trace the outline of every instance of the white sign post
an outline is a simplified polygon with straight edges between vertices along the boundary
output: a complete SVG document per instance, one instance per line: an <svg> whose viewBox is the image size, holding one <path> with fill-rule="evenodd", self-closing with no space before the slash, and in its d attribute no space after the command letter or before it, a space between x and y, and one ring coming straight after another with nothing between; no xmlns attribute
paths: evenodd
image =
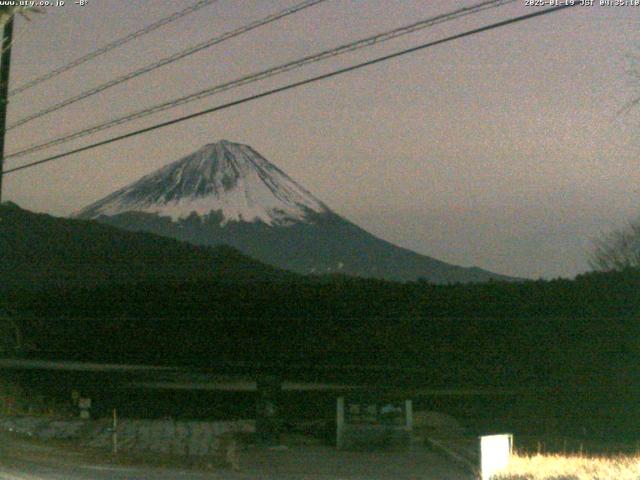
<svg viewBox="0 0 640 480"><path fill-rule="evenodd" d="M509 434L502 434L498 435L480 436L480 471L482 480L490 480L498 473L503 470L508 466L513 446L513 435Z"/></svg>

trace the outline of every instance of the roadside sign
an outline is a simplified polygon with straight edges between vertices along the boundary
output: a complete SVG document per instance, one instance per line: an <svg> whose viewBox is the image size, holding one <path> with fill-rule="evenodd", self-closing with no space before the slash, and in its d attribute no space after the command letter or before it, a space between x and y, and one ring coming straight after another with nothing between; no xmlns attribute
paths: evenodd
<svg viewBox="0 0 640 480"><path fill-rule="evenodd" d="M513 434L502 434L498 435L480 436L480 471L482 480L490 480L508 466L513 446Z"/></svg>

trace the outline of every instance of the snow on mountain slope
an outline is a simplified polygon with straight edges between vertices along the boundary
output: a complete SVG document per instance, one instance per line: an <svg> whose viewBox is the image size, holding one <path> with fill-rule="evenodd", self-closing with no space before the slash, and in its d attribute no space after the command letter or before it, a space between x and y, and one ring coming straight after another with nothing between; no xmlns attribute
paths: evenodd
<svg viewBox="0 0 640 480"><path fill-rule="evenodd" d="M213 212L220 212L223 218L222 225L232 222L253 222L260 221L271 226L283 226L298 222L307 222L310 213L322 214L330 212L327 206L249 146L223 140L217 143L206 145L201 149L144 177L80 211L76 216L84 218L96 218L103 215L112 216L126 212L138 212L155 214L169 217L174 221L187 218L193 214L203 217Z"/></svg>

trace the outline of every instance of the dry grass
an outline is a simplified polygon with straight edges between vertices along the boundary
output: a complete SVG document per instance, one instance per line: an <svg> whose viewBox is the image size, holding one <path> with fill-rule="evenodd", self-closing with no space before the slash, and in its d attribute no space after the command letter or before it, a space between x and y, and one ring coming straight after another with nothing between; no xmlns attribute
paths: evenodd
<svg viewBox="0 0 640 480"><path fill-rule="evenodd" d="M512 457L507 471L494 478L504 480L640 480L640 455L625 456L621 455L612 457L591 457L575 455L565 455L539 454L530 456L515 453Z"/></svg>

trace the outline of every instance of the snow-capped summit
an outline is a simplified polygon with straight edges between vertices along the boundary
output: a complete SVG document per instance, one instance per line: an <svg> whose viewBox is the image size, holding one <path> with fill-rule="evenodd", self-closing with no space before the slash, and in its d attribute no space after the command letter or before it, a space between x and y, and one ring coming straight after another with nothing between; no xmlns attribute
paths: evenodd
<svg viewBox="0 0 640 480"><path fill-rule="evenodd" d="M190 217L193 213L202 217L214 212L222 213L222 225L230 222L253 222L260 221L268 225L286 225L296 222L307 222L311 213L325 214L330 211L322 202L250 147L245 145L222 140L217 143L208 144L199 150L148 175L80 211L76 216L84 218L96 218L102 216L112 216L127 212L148 213L168 217L175 221Z"/></svg>

